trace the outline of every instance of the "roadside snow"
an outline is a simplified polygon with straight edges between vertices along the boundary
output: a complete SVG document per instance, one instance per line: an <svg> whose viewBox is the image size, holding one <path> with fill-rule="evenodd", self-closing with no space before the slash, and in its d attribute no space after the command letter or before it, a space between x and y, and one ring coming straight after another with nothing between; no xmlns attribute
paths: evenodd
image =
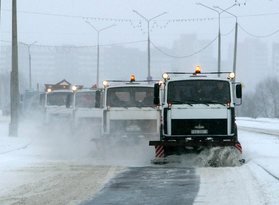
<svg viewBox="0 0 279 205"><path fill-rule="evenodd" d="M198 173L201 179L200 190L198 195L195 201L195 204L200 204L229 205L233 204L250 205L258 205L265 204L265 196L262 192L259 185L260 185L251 173L249 166L245 165L241 167L225 168L199 168Z"/></svg>
<svg viewBox="0 0 279 205"><path fill-rule="evenodd" d="M30 124L24 124L19 127L19 137L9 137L8 132L10 117L0 117L0 205L21 204L29 205L40 204L77 204L84 200L92 198L94 194L98 192L115 174L124 170L121 166L99 165L92 157L90 151L92 148L92 143L88 143L89 139L67 139L61 132L59 136L55 135L42 134Z"/></svg>
<svg viewBox="0 0 279 205"><path fill-rule="evenodd" d="M237 122L239 134L238 134L243 150L243 157L246 161L246 163L240 167L212 168L197 168L197 171L200 176L201 182L199 192L194 204L197 205L212 205L236 205L240 204L245 205L278 205L279 203L279 123L279 119L262 119L238 118Z"/></svg>
<svg viewBox="0 0 279 205"><path fill-rule="evenodd" d="M99 191L104 185L117 171L122 169L118 167L83 165L73 164L69 162L59 161L56 162L52 161L49 162L44 162L36 164L32 166L14 170L6 169L1 171L1 175L4 174L6 181L10 177L17 179L13 182L9 181L12 183L1 189L0 204L51 204L76 204L82 201L91 199L95 193Z"/></svg>
<svg viewBox="0 0 279 205"><path fill-rule="evenodd" d="M92 143L88 143L89 139L79 136L75 138L68 138L67 134L62 132L50 134L48 129L41 133L41 128L34 129L34 124L21 124L18 137L8 137L10 117L0 116L0 204L8 205L13 204L77 204L84 200L90 199L116 174L125 170L127 166L149 166L150 154L150 149L146 149L140 156L136 149L134 153L130 151L119 153L112 149L110 155L101 160L95 157L96 152L92 152ZM243 148L243 157L247 161L244 165L236 167L221 167L217 168L207 167L198 167L197 172L200 176L201 183L199 192L194 205L225 205L251 204L260 205L279 205L279 199L279 119L262 119L238 118L237 121L240 141ZM140 161L123 161L123 157L133 158L138 157Z"/></svg>

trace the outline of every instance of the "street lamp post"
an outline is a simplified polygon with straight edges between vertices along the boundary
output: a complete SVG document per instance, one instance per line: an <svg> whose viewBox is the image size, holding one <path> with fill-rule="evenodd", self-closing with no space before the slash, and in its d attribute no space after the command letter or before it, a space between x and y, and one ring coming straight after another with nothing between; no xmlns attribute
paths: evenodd
<svg viewBox="0 0 279 205"><path fill-rule="evenodd" d="M18 50L17 29L17 2L16 0L12 0L12 63L11 80L10 84L11 102L11 122L9 126L9 136L12 136L17 137L18 135L18 128L19 108L19 90L18 69Z"/></svg>
<svg viewBox="0 0 279 205"><path fill-rule="evenodd" d="M114 24L112 25L99 30L94 27L90 22L86 21L86 23L88 23L97 33L97 81L96 83L98 88L99 84L99 46L100 48L99 41L99 33L104 30L117 25Z"/></svg>
<svg viewBox="0 0 279 205"><path fill-rule="evenodd" d="M137 14L143 18L143 19L147 21L148 25L148 77L149 79L151 75L150 72L150 28L149 30L150 25L150 21L155 19L156 18L165 14L167 14L167 12L162 13L150 19L145 18L144 16L137 12L138 11L133 10L133 12L137 13Z"/></svg>
<svg viewBox="0 0 279 205"><path fill-rule="evenodd" d="M32 44L28 44L20 42L22 44L27 46L28 47L29 61L29 90L31 90L32 86L32 82L31 67L31 62L32 64L31 59L30 47L36 43L37 41L33 42Z"/></svg>
<svg viewBox="0 0 279 205"><path fill-rule="evenodd" d="M237 49L238 33L238 21L237 16L225 10L224 10L217 6L214 6L214 8L217 8L235 17L236 18L235 29L235 34L234 49L234 54L233 67L233 71L236 75L236 65L237 53ZM235 77L233 80L235 81Z"/></svg>
<svg viewBox="0 0 279 205"><path fill-rule="evenodd" d="M212 8L200 3L195 3L198 5L200 5L204 7L214 11L218 13L218 28L219 26L218 31L218 76L220 76L221 66L221 37L220 22L220 16L222 12L224 12L229 9L236 5L236 4L233 5L224 10L221 11L221 12L217 10Z"/></svg>

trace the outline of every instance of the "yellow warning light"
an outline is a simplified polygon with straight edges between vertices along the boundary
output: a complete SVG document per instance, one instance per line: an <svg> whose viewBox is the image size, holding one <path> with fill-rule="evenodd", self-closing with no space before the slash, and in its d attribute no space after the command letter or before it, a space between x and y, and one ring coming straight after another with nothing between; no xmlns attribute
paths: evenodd
<svg viewBox="0 0 279 205"><path fill-rule="evenodd" d="M63 85L62 88L65 89L66 89L66 85Z"/></svg>
<svg viewBox="0 0 279 205"><path fill-rule="evenodd" d="M195 71L195 73L201 73L201 69L200 66L196 66Z"/></svg>
<svg viewBox="0 0 279 205"><path fill-rule="evenodd" d="M133 75L131 75L131 82L135 81L135 76Z"/></svg>

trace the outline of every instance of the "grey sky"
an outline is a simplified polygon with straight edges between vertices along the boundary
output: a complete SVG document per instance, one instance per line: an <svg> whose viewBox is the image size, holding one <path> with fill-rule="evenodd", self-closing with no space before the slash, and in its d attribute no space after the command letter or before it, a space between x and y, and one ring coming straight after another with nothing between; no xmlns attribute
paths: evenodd
<svg viewBox="0 0 279 205"><path fill-rule="evenodd" d="M148 19L150 19L164 12L169 12L161 16L150 22L151 29L150 36L151 40L158 46L165 46L171 48L174 40L178 39L180 34L186 34L197 33L199 39L213 39L217 36L218 28L218 13L214 11L198 5L195 3L199 2L209 7L218 6L225 9L236 3L241 4L228 10L237 16L240 27L239 32L239 40L253 37L247 33L260 37L265 36L279 30L279 0L237 0L226 0L222 1L216 0L208 1L210 0L184 0L132 0L56 0L17 0L18 16L18 41L29 44L37 41L36 45L46 45L57 46L64 45L87 46L97 44L97 32L85 22L87 20L99 30L114 24L117 25L100 32L100 44L114 44L141 41L147 40L147 22L132 10L135 10ZM1 25L1 41L11 41L11 0L2 0ZM227 34L234 28L235 18L223 12L221 15L221 30L222 34ZM269 37L261 38L262 42L279 42L279 32ZM223 37L222 41L223 45L234 40L233 32ZM145 49L146 43L134 43L125 45ZM98 20L98 18L103 18L107 20ZM138 27L141 20L142 27ZM158 23L152 28L154 22Z"/></svg>

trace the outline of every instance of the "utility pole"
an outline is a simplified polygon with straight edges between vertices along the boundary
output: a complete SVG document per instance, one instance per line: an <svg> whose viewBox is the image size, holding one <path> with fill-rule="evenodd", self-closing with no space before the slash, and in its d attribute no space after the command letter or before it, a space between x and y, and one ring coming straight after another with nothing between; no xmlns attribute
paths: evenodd
<svg viewBox="0 0 279 205"><path fill-rule="evenodd" d="M19 107L19 94L18 73L18 60L17 31L17 2L18 1L14 0L12 2L12 62L11 83L11 122L9 128L9 136L12 136L17 137L18 135L18 127Z"/></svg>
<svg viewBox="0 0 279 205"><path fill-rule="evenodd" d="M114 24L112 25L99 30L94 27L90 22L86 21L86 23L88 23L97 33L97 83L96 83L98 88L99 84L99 46L100 48L99 41L99 33L104 30L117 25Z"/></svg>
<svg viewBox="0 0 279 205"><path fill-rule="evenodd" d="M165 14L167 14L167 12L162 13L150 19L145 18L144 16L137 12L138 11L133 10L133 12L137 13L140 16L145 20L147 21L148 27L148 74L147 78L149 79L151 77L150 70L150 60L151 62L150 57L150 27L149 29L150 25L149 26L150 22L150 21L156 18Z"/></svg>
<svg viewBox="0 0 279 205"><path fill-rule="evenodd" d="M233 71L235 74L236 76L236 66L237 54L237 50L238 34L238 21L237 16L217 6L214 6L214 7L219 9L235 17L236 18L235 27L235 36L234 47L234 51L233 66ZM234 83L235 82L235 78L233 78Z"/></svg>

